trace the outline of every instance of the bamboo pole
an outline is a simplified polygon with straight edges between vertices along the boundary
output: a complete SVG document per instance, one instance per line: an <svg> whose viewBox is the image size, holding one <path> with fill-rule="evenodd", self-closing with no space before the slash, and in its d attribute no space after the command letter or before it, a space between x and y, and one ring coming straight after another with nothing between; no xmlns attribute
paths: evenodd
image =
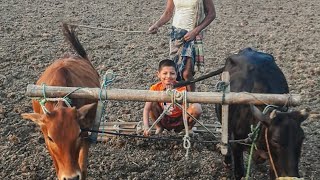
<svg viewBox="0 0 320 180"><path fill-rule="evenodd" d="M110 121L108 122L101 122L99 129L100 131L104 132L108 132L126 134L132 134L141 133L143 128L138 126L141 125L141 121L139 122L126 122ZM216 137L220 137L220 133L219 129L221 129L221 125L217 124L204 124L211 132L215 134ZM200 124L196 123L193 128L193 132L201 134L208 134L209 132L203 127ZM108 138L116 136L116 135L105 133L99 133L97 137L97 141L104 141L108 140ZM151 133L155 133L155 128L151 129Z"/></svg>
<svg viewBox="0 0 320 180"><path fill-rule="evenodd" d="M99 128L99 130L104 131L122 131L135 132L140 130L139 128L135 127L132 126L132 127L119 126L115 126L101 125ZM201 127L196 127L192 130L195 132L205 132L209 133L205 128ZM210 128L206 127L213 133L215 134L219 134L221 133L215 130L218 128ZM154 127L153 129L155 130Z"/></svg>
<svg viewBox="0 0 320 180"><path fill-rule="evenodd" d="M265 104L282 105L288 104L292 106L300 105L301 96L296 94L264 94L241 92L230 92L225 95L225 104L250 104L261 105ZM171 97L165 93L167 92L161 91L138 90L132 89L109 89L104 93L100 93L107 95L102 95L101 100L112 100L135 101L164 102L171 102ZM76 90L79 87L66 87L50 86L46 86L46 97L62 97L66 95L70 92L75 90L76 91L69 96L72 98L78 98L93 99L98 100L99 96L100 88L83 88ZM211 104L222 103L222 97L223 93L217 92L187 92L187 102L192 103L198 102L199 103L207 103ZM30 97L43 97L43 87L39 85L28 84L26 95Z"/></svg>
<svg viewBox="0 0 320 180"><path fill-rule="evenodd" d="M117 132L132 133L136 132L138 131L134 128L135 129L125 128L121 128L111 127L113 126L109 127L107 127L103 126L98 129L101 131L113 132ZM194 130L193 128L193 132L198 133L210 133L204 129L199 129L195 128ZM221 134L218 132L216 132L211 129L208 130L210 130L215 134ZM156 130L154 129L152 129L152 132Z"/></svg>
<svg viewBox="0 0 320 180"><path fill-rule="evenodd" d="M137 126L140 122L136 122L134 121L130 122L114 121L110 121L106 122L102 122L101 121L100 126L118 126L130 128ZM211 128L221 128L221 125L217 124L204 124L204 126ZM193 126L196 127L203 127L199 124L197 123Z"/></svg>
<svg viewBox="0 0 320 180"><path fill-rule="evenodd" d="M102 122L99 129L102 132L120 133L123 134L138 134L142 133L142 127L138 127L140 123L138 122ZM219 124L206 124L205 125L212 133L216 134L215 137L220 137L220 132L216 129L221 129ZM99 133L97 136L97 141L104 141L108 140L108 138L116 136L117 135L105 133ZM203 127L199 124L196 124L193 129L194 134L195 133L204 134L208 134L209 132ZM151 133L155 133L155 128L151 129Z"/></svg>

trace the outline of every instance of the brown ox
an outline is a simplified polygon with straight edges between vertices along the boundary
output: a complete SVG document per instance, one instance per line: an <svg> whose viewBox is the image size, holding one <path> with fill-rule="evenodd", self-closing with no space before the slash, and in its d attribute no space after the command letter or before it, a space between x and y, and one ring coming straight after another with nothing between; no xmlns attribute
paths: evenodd
<svg viewBox="0 0 320 180"><path fill-rule="evenodd" d="M87 174L87 160L89 147L88 134L87 132L81 132L81 128L90 128L94 122L96 107L96 103L93 101L85 99L72 99L72 107L67 107L64 102L47 102L45 106L49 113L44 113L38 101L33 100L33 105L34 113L28 113L22 114L22 118L32 120L40 126L49 152L53 160L57 175L60 180L74 180L85 179ZM37 82L37 85L45 84L52 86L79 87L100 87L98 72L93 67L87 56L87 54L72 30L71 31L65 23L63 29L64 34L75 50L80 56L69 56L57 60L47 68Z"/></svg>

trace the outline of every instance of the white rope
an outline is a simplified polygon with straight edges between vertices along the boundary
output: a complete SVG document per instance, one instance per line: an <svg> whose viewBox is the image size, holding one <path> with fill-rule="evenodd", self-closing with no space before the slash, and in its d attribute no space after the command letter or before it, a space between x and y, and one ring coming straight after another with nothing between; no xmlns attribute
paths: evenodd
<svg viewBox="0 0 320 180"><path fill-rule="evenodd" d="M45 106L45 105L40 104L41 107L43 112L46 114L50 114L50 113Z"/></svg>
<svg viewBox="0 0 320 180"><path fill-rule="evenodd" d="M187 113L188 117L189 116L198 123L204 128L206 129L206 131L213 135L216 139L218 137L211 131L200 121L188 112ZM183 109L183 106L179 105L181 104L176 103L177 106L181 109Z"/></svg>
<svg viewBox="0 0 320 180"><path fill-rule="evenodd" d="M46 98L46 101L58 101L56 102L62 101L69 107L71 107L70 103L64 98Z"/></svg>
<svg viewBox="0 0 320 180"><path fill-rule="evenodd" d="M147 131L150 132L153 127L161 120L170 108L171 108L172 104L171 104L167 107L166 107L162 113L157 119L151 126Z"/></svg>
<svg viewBox="0 0 320 180"><path fill-rule="evenodd" d="M54 101L59 102L61 101L65 102L66 105L70 108L71 106L69 102L64 98L47 98L46 97L45 102L49 101L56 102ZM50 112L45 106L45 104L40 103L40 105L42 109L42 111L46 114L50 114ZM58 104L58 103L55 105L55 108Z"/></svg>
<svg viewBox="0 0 320 180"><path fill-rule="evenodd" d="M183 138L183 146L186 150L186 153L185 156L187 160L189 156L189 150L191 146L190 138L189 133L189 129L187 116L189 115L194 119L195 119L194 117L190 115L187 111L187 91L183 91L182 95L183 105L184 106L182 106L176 102L176 96L179 96L180 99L181 95L174 89L167 89L166 93L171 96L172 103L164 109L164 110L154 123L149 128L147 131L150 132L153 127L160 121L171 107L175 105L182 109L183 113L182 112L184 126L185 130L185 134Z"/></svg>
<svg viewBox="0 0 320 180"><path fill-rule="evenodd" d="M127 31L114 29L110 28L106 28L96 27L84 25L74 24L70 24L68 25L74 26L87 28L94 29L104 30L111 31L126 33L147 33L144 31Z"/></svg>
<svg viewBox="0 0 320 180"><path fill-rule="evenodd" d="M175 89L167 89L166 92L166 94L171 96L172 103L168 106L164 108L163 112L161 114L157 119L151 126L147 131L150 132L153 127L162 119L171 107L175 105L175 99L176 101L175 97L177 92Z"/></svg>
<svg viewBox="0 0 320 180"><path fill-rule="evenodd" d="M185 136L183 138L183 146L186 150L186 154L185 156L187 160L189 156L189 150L191 146L190 141L189 133L189 129L187 117L187 91L184 91L183 94L183 121L185 129Z"/></svg>

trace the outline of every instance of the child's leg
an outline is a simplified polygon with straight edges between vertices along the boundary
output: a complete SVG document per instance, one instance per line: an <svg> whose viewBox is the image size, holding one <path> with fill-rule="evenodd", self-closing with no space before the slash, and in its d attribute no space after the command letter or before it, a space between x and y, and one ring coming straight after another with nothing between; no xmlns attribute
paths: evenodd
<svg viewBox="0 0 320 180"><path fill-rule="evenodd" d="M152 105L150 116L152 121L155 122L161 114L162 114L163 110L160 106L158 102L153 102ZM162 132L163 131L163 127L161 125L160 120L156 125L155 123L156 130L155 134L158 134Z"/></svg>
<svg viewBox="0 0 320 180"><path fill-rule="evenodd" d="M202 113L202 109L200 104L198 103L192 103L189 107L187 111L190 114L197 119L199 119ZM194 125L195 125L196 121L194 121L192 117L188 116L188 124L190 131Z"/></svg>

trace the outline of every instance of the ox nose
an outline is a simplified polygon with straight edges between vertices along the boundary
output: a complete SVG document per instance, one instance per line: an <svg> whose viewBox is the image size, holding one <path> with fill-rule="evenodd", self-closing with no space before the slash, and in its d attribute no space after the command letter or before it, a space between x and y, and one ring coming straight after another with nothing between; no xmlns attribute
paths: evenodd
<svg viewBox="0 0 320 180"><path fill-rule="evenodd" d="M80 180L80 178L81 180L80 175L77 175L73 177L63 177L62 180Z"/></svg>

